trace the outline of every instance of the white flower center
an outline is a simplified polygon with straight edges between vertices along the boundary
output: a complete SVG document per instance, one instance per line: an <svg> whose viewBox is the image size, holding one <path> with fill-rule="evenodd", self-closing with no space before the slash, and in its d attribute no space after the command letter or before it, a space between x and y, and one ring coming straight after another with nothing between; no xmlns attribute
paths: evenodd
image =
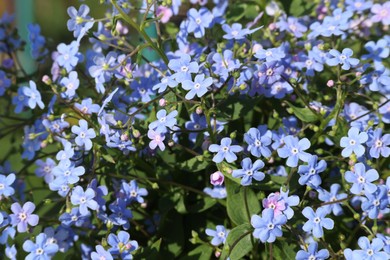
<svg viewBox="0 0 390 260"><path fill-rule="evenodd" d="M266 74L268 76L272 76L273 74L273 70L274 69L271 68L267 69Z"/></svg>
<svg viewBox="0 0 390 260"><path fill-rule="evenodd" d="M19 213L19 218L22 222L23 221L27 219L27 215L23 212Z"/></svg>
<svg viewBox="0 0 390 260"><path fill-rule="evenodd" d="M315 217L317 218L314 218L313 222L318 224L319 222L320 224L321 219L319 217Z"/></svg>
<svg viewBox="0 0 390 260"><path fill-rule="evenodd" d="M201 85L198 83L197 82L194 86L195 89L199 89Z"/></svg>
<svg viewBox="0 0 390 260"><path fill-rule="evenodd" d="M38 248L38 250L37 248L35 252L36 254L37 255L41 255L45 252L44 251L42 248Z"/></svg>
<svg viewBox="0 0 390 260"><path fill-rule="evenodd" d="M292 148L291 153L292 151L293 156L294 155L298 153L298 149L296 148Z"/></svg>
<svg viewBox="0 0 390 260"><path fill-rule="evenodd" d="M351 145L355 145L356 143L356 141L352 139L349 141L350 146Z"/></svg>
<svg viewBox="0 0 390 260"><path fill-rule="evenodd" d="M274 229L274 224L271 223L270 222L267 226L269 230L270 230Z"/></svg>

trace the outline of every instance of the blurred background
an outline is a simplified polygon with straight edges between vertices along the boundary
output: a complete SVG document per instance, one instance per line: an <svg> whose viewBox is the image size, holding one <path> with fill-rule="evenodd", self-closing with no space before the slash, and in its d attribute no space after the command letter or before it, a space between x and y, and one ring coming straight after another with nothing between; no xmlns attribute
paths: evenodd
<svg viewBox="0 0 390 260"><path fill-rule="evenodd" d="M26 41L28 37L27 26L30 23L36 23L40 25L41 29L41 33L46 39L50 49L54 49L60 42L69 43L74 39L72 33L68 31L66 23L69 18L67 11L67 7L74 6L77 10L80 5L84 3L91 7L90 16L93 17L99 18L103 17L106 6L100 4L100 0L87 0L83 1L73 0L0 0L0 18L5 12L15 15L15 21L14 22L19 31L19 35ZM24 53L19 53L19 56L24 65L27 72L33 72L35 65L31 58L30 52L30 46L27 45L25 49Z"/></svg>

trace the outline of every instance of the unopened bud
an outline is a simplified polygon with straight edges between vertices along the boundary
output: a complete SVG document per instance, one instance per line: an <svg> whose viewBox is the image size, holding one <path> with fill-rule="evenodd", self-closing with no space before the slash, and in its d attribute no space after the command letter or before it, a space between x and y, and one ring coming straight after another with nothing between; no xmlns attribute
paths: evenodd
<svg viewBox="0 0 390 260"><path fill-rule="evenodd" d="M334 81L332 80L328 80L327 85L329 87L333 87L334 85Z"/></svg>
<svg viewBox="0 0 390 260"><path fill-rule="evenodd" d="M201 108L200 106L196 108L196 114L201 115L203 112L202 106Z"/></svg>
<svg viewBox="0 0 390 260"><path fill-rule="evenodd" d="M219 171L217 171L213 173L210 176L210 183L213 185L222 185L224 181L224 175Z"/></svg>
<svg viewBox="0 0 390 260"><path fill-rule="evenodd" d="M162 98L159 100L159 105L162 107L166 106L167 102L166 99Z"/></svg>

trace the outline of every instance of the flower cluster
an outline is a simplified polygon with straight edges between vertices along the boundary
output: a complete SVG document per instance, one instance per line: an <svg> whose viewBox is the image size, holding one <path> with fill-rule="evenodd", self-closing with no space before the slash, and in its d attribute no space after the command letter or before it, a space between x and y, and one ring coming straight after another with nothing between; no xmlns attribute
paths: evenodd
<svg viewBox="0 0 390 260"><path fill-rule="evenodd" d="M221 0L159 1L103 0L99 2L107 11L100 17L92 17L92 6L82 3L67 8L68 41L51 46L52 40L42 35L40 24L29 24L26 38L13 25L13 16L6 13L0 18L0 137L4 151L0 157L0 258L50 259L55 258L110 259L185 259L190 258L253 259L281 258L294 256L298 259L390 259L390 232L387 227L390 215L390 126L390 37L388 33L390 22L390 3L379 0L316 1L310 4L299 1L233 1ZM28 40L32 60L44 68L28 73L16 55L26 45L22 39Z"/></svg>

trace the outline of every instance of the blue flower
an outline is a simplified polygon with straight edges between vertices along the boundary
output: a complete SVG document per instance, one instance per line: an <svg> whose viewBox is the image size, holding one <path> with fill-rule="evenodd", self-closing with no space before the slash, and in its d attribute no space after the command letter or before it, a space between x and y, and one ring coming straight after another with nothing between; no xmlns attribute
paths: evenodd
<svg viewBox="0 0 390 260"><path fill-rule="evenodd" d="M178 111L174 110L167 115L167 111L164 109L158 111L156 116L157 120L149 124L149 129L161 133L166 133L168 130L168 128L173 128L177 121L175 117L178 115Z"/></svg>
<svg viewBox="0 0 390 260"><path fill-rule="evenodd" d="M80 105L80 103L76 103L74 104L75 108L79 110L82 113L87 115L91 115L93 113L98 113L100 108L101 107L97 104L91 103L93 102L91 98L87 98L83 100L82 101Z"/></svg>
<svg viewBox="0 0 390 260"><path fill-rule="evenodd" d="M0 70L0 96L3 96L7 88L9 88L11 85L11 80L8 78L7 77L6 73L2 70Z"/></svg>
<svg viewBox="0 0 390 260"><path fill-rule="evenodd" d="M185 97L188 101L189 100L193 99L196 94L197 97L201 97L208 92L208 88L212 85L213 81L214 80L210 77L209 77L205 79L205 75L204 74L200 74L195 77L194 81L190 80L186 80L182 82L182 86L184 90L189 90Z"/></svg>
<svg viewBox="0 0 390 260"><path fill-rule="evenodd" d="M121 259L133 259L133 257L130 252L132 252L138 248L138 242L134 240L130 240L130 234L124 231L119 231L118 235L117 235L110 233L107 239L108 244L112 247L107 250L113 255L120 255Z"/></svg>
<svg viewBox="0 0 390 260"><path fill-rule="evenodd" d="M82 60L82 56L79 52L79 43L75 41L73 41L68 45L67 45L63 43L59 44L57 48L58 54L55 61L57 62L59 66L64 67L67 71L68 73L72 71L74 69L78 62Z"/></svg>
<svg viewBox="0 0 390 260"><path fill-rule="evenodd" d="M216 228L216 230L214 230L207 228L205 231L208 236L212 236L213 237L211 243L214 246L218 246L222 244L225 244L227 236L228 236L229 232L229 230L225 230L227 229L222 225L217 225Z"/></svg>
<svg viewBox="0 0 390 260"><path fill-rule="evenodd" d="M254 33L256 31L261 28L261 27L251 30L250 30L247 28L242 28L242 25L239 23L234 23L230 26L227 24L223 24L222 27L226 34L222 37L225 39L232 40L232 39L236 40L240 40L245 39L245 37L246 35Z"/></svg>
<svg viewBox="0 0 390 260"><path fill-rule="evenodd" d="M260 160L256 160L254 164L252 164L252 162L250 158L244 158L241 163L242 169L233 170L232 175L233 177L238 178L242 178L241 181L241 185L246 186L250 185L252 183L252 179L254 179L258 181L262 181L265 177L264 173L258 170L263 168L264 166L264 162Z"/></svg>
<svg viewBox="0 0 390 260"><path fill-rule="evenodd" d="M30 80L29 83L30 87L24 86L23 89L23 93L24 95L27 99L27 101L26 101L28 105L31 109L34 109L36 106L37 105L42 109L44 108L44 104L41 99L41 95L39 91L37 90L35 82L34 82Z"/></svg>
<svg viewBox="0 0 390 260"><path fill-rule="evenodd" d="M251 224L254 228L253 235L256 238L260 239L260 241L264 243L266 242L271 243L275 241L277 237L281 237L282 233L281 226L287 223L287 219L285 215L274 216L274 209L268 208L263 210L262 217L256 215L252 215L251 220Z"/></svg>
<svg viewBox="0 0 390 260"><path fill-rule="evenodd" d="M377 42L371 41L367 42L364 46L365 48L369 53L364 55L362 55L362 60L366 60L368 59L372 60L376 63L380 63L381 61L389 56L390 52L387 41L385 39L381 39Z"/></svg>
<svg viewBox="0 0 390 260"><path fill-rule="evenodd" d="M178 59L171 59L168 64L168 67L175 72L172 76L179 83L181 83L186 80L191 80L191 73L198 73L199 69L199 66L197 62L191 62L191 58L188 54L184 54Z"/></svg>
<svg viewBox="0 0 390 260"><path fill-rule="evenodd" d="M17 93L17 95L12 98L12 104L16 106L15 107L14 112L18 114L19 113L21 113L24 107L28 105L28 98L24 93L24 87L19 87Z"/></svg>
<svg viewBox="0 0 390 260"><path fill-rule="evenodd" d="M46 41L44 37L40 34L40 26L37 24L28 24L28 28L29 38L31 45L31 52L33 59L37 60L41 58L45 58L45 57L48 53L48 49L45 48Z"/></svg>
<svg viewBox="0 0 390 260"><path fill-rule="evenodd" d="M149 139L151 139L151 140L149 144L149 148L153 150L158 146L162 152L163 151L165 150L165 145L163 141L164 141L165 137L165 135L157 131L155 131L151 129L149 129L147 134Z"/></svg>
<svg viewBox="0 0 390 260"><path fill-rule="evenodd" d="M167 87L172 88L176 87L178 84L178 82L174 80L174 76L172 75L170 76L163 76L161 79L160 83L157 84L153 86L152 90L158 90L158 93L160 93L164 92L167 88Z"/></svg>
<svg viewBox="0 0 390 260"><path fill-rule="evenodd" d="M68 76L69 77L64 77L60 80L60 84L66 88L65 92L62 92L61 95L62 98L71 99L76 95L76 92L74 92L78 89L79 85L79 82L78 75L76 71L71 71Z"/></svg>
<svg viewBox="0 0 390 260"><path fill-rule="evenodd" d="M281 61L284 57L285 59L286 54L282 46L276 48L272 48L264 49L262 48L256 51L256 53L254 56L260 60L265 60L266 62L277 61Z"/></svg>
<svg viewBox="0 0 390 260"><path fill-rule="evenodd" d="M94 200L95 196L95 193L93 189L89 188L87 188L85 192L81 186L76 186L72 191L71 199L71 203L76 206L79 205L79 210L81 215L85 215L89 214L89 212L88 208L92 210L97 210L98 208L98 203Z"/></svg>
<svg viewBox="0 0 390 260"><path fill-rule="evenodd" d="M385 259L389 259L389 255L385 252L381 251L383 249L384 245L383 241L381 239L377 238L372 239L372 240L371 244L367 237L360 237L358 241L358 244L361 249L362 250L356 250L352 251L353 259L361 259L374 260Z"/></svg>
<svg viewBox="0 0 390 260"><path fill-rule="evenodd" d="M326 59L326 63L330 66L336 66L340 64L342 69L345 70L349 70L351 66L356 66L359 62L359 60L355 58L351 58L353 52L350 48L346 48L344 49L343 49L342 53L334 49L333 49L329 51L329 55Z"/></svg>
<svg viewBox="0 0 390 260"><path fill-rule="evenodd" d="M17 226L17 231L21 233L27 231L28 225L35 226L38 224L39 220L39 216L31 213L35 210L35 206L34 203L27 201L22 208L20 204L16 202L11 205L11 211L14 213L9 215L11 219L11 222L12 226Z"/></svg>
<svg viewBox="0 0 390 260"><path fill-rule="evenodd" d="M298 251L297 255L296 256L296 260L309 260L313 259L318 260L323 260L328 258L329 256L329 252L327 249L323 249L318 251L318 244L317 242L313 242L309 244L308 249L307 251L303 250Z"/></svg>
<svg viewBox="0 0 390 260"><path fill-rule="evenodd" d="M73 31L73 33L74 37L78 37L88 22L93 19L88 15L88 14L90 10L88 6L84 4L82 4L77 12L76 8L72 6L67 9L67 12L70 17L70 18L67 22L67 27L69 31Z"/></svg>
<svg viewBox="0 0 390 260"><path fill-rule="evenodd" d="M79 120L79 126L74 125L71 129L73 133L77 135L75 139L75 142L78 146L83 147L84 145L85 150L90 150L92 147L92 143L91 139L96 137L96 134L93 128L88 128L88 123L84 119L80 119L82 120Z"/></svg>
<svg viewBox="0 0 390 260"><path fill-rule="evenodd" d="M77 183L80 179L79 175L80 176L82 176L85 172L85 168L82 166L74 167L71 163L69 159L65 159L60 161L59 164L52 169L51 172L56 178L53 182L53 183L58 184L66 183L67 184L73 184Z"/></svg>
<svg viewBox="0 0 390 260"><path fill-rule="evenodd" d="M221 145L214 144L210 145L208 150L211 152L217 152L217 154L212 159L215 163L219 163L226 159L226 161L230 163L235 161L236 159L237 161L237 156L234 154L240 152L244 149L241 146L237 145L231 145L232 141L230 138L224 137L221 141Z"/></svg>
<svg viewBox="0 0 390 260"><path fill-rule="evenodd" d="M271 156L271 150L267 147L272 144L271 143L272 133L264 127L260 126L262 127L256 128L250 128L247 133L244 134L244 139L245 141L248 145L247 149L252 155L256 157L260 157L261 155L267 158Z"/></svg>
<svg viewBox="0 0 390 260"><path fill-rule="evenodd" d="M9 259L14 260L16 260L17 252L15 245L12 245L10 248L7 244L5 250L5 254Z"/></svg>
<svg viewBox="0 0 390 260"><path fill-rule="evenodd" d="M26 258L28 260L38 259L41 260L50 260L59 249L58 245L57 244L47 243L47 237L45 233L41 233L36 237L36 241L35 243L30 240L26 240L23 244L23 250L30 253Z"/></svg>
<svg viewBox="0 0 390 260"><path fill-rule="evenodd" d="M312 155L308 161L308 165L300 165L298 169L298 173L300 174L300 177L298 181L300 185L305 185L305 184L315 189L317 189L322 182L321 178L318 174L322 172L327 168L327 164L326 161L322 160L317 163L318 158L316 155Z"/></svg>
<svg viewBox="0 0 390 260"><path fill-rule="evenodd" d="M374 15L370 17L370 20L373 22L382 22L383 25L390 25L390 3L386 1L385 1L383 5L379 4L374 4L371 8L371 13Z"/></svg>
<svg viewBox="0 0 390 260"><path fill-rule="evenodd" d="M278 155L282 158L288 158L286 164L291 167L295 167L298 165L298 161L299 159L305 162L309 161L311 155L303 151L307 150L310 146L310 141L306 138L299 140L297 137L289 135L285 137L284 138L284 146L278 149L277 148Z"/></svg>
<svg viewBox="0 0 390 260"><path fill-rule="evenodd" d="M221 53L216 53L212 56L212 60L215 62L212 66L214 73L220 76L221 78L226 79L228 76L229 72L231 72L240 67L240 62L238 59L234 59L234 53L230 50L224 50L223 55L219 54Z"/></svg>
<svg viewBox="0 0 390 260"><path fill-rule="evenodd" d="M15 174L12 173L7 176L1 175L0 173L0 198L4 196L4 197L8 197L12 196L15 192L14 188L11 186L14 182L16 178Z"/></svg>
<svg viewBox="0 0 390 260"><path fill-rule="evenodd" d="M59 151L56 156L56 159L59 161L71 159L74 155L74 150L71 143L68 141L64 141L63 144L64 149Z"/></svg>
<svg viewBox="0 0 390 260"><path fill-rule="evenodd" d="M125 182L122 182L120 192L119 198L123 199L129 204L134 201L136 201L139 203L144 203L144 199L143 196L147 196L148 195L148 191L144 188L139 188L137 183L135 180L131 180L129 184Z"/></svg>
<svg viewBox="0 0 390 260"><path fill-rule="evenodd" d="M311 207L305 207L302 212L302 213L308 220L304 225L303 227L302 227L304 231L308 232L312 231L314 237L319 238L323 236L323 228L330 230L333 229L334 225L334 221L333 220L329 218L325 218L326 214L327 216L327 211L323 208L318 208L315 213Z"/></svg>
<svg viewBox="0 0 390 260"><path fill-rule="evenodd" d="M387 192L388 192L387 188L383 185L379 185L375 192L373 193L366 192L365 195L367 199L367 200L363 201L362 205L361 206L363 211L368 212L368 214L369 218L373 219L377 219L380 212L380 210L385 210L389 204Z"/></svg>
<svg viewBox="0 0 390 260"><path fill-rule="evenodd" d="M202 7L198 12L196 9L192 8L187 12L188 22L187 29L189 33L194 32L195 39L196 38L200 38L204 37L205 33L205 28L209 28L210 27L214 17L213 16L211 12L206 8Z"/></svg>
<svg viewBox="0 0 390 260"><path fill-rule="evenodd" d="M219 199L223 199L227 197L227 194L226 187L222 186L215 186L212 188L207 187L203 189L203 193L204 192L208 195L213 198Z"/></svg>
<svg viewBox="0 0 390 260"><path fill-rule="evenodd" d="M377 171L375 169L371 169L366 172L366 168L364 164L362 163L358 163L354 165L354 172L348 170L345 174L345 180L353 184L350 190L352 194L360 195L364 190L364 192L373 193L377 190L377 186L376 185L371 183L372 182L379 179L379 175Z"/></svg>
<svg viewBox="0 0 390 260"><path fill-rule="evenodd" d="M341 188L340 184L336 183L332 184L330 188L330 192L327 191L323 189L319 189L318 199L322 201L329 204L321 206L321 208L324 208L327 212L327 214L333 212L334 215L337 216L341 215L343 212L341 205L340 207L341 202L337 203L334 202L340 200L347 198L347 194L344 193L338 194Z"/></svg>
<svg viewBox="0 0 390 260"><path fill-rule="evenodd" d="M113 258L110 252L105 250L101 245L98 245L94 248L96 249L96 253L95 251L91 253L90 258L91 256L91 260L99 260L103 259L108 260L113 260Z"/></svg>
<svg viewBox="0 0 390 260"><path fill-rule="evenodd" d="M46 183L49 183L53 181L54 180L54 176L52 172L52 170L56 165L55 161L53 159L49 158L48 157L44 163L44 161L40 159L35 162L38 167L36 168L35 173L37 176L38 177L43 177Z"/></svg>
<svg viewBox="0 0 390 260"><path fill-rule="evenodd" d="M344 157L348 157L353 153L354 153L359 157L363 155L365 151L365 149L363 145L362 144L366 142L368 140L368 136L366 132L359 133L359 129L355 127L351 127L349 131L348 132L348 137L342 137L340 141L340 145L341 147L345 147L342 151L341 155Z"/></svg>
<svg viewBox="0 0 390 260"><path fill-rule="evenodd" d="M91 213L88 210L88 214L84 215L81 215L78 207L74 208L73 207L70 213L65 212L59 217L59 221L60 219L62 225L67 226L76 225L74 226L79 227L88 226Z"/></svg>
<svg viewBox="0 0 390 260"><path fill-rule="evenodd" d="M126 201L121 199L117 199L116 202L110 204L109 207L110 211L113 213L109 215L109 217L110 221L115 225L121 226L125 229L129 229L130 227L130 222L129 222L133 217L131 210L127 208Z"/></svg>
<svg viewBox="0 0 390 260"><path fill-rule="evenodd" d="M370 132L369 133L369 138L367 142L367 147L371 147L369 152L372 158L379 158L380 154L384 157L389 157L390 153L390 147L388 147L390 144L390 134L386 134L382 136L382 130L383 129L379 128L374 131Z"/></svg>
<svg viewBox="0 0 390 260"><path fill-rule="evenodd" d="M281 75L283 74L284 70L284 66L279 63L280 62L274 61L269 61L271 62L266 62L262 64L261 65L258 72L259 79L258 80L260 84L272 84L281 79Z"/></svg>
<svg viewBox="0 0 390 260"><path fill-rule="evenodd" d="M345 0L346 10L355 12L359 13L359 14L368 9L370 9L373 4L372 1L362 0Z"/></svg>
<svg viewBox="0 0 390 260"><path fill-rule="evenodd" d="M195 143L198 135L199 131L203 130L207 128L207 123L206 116L202 114L200 115L196 113L191 113L190 116L191 121L187 121L185 124L185 128L188 130L190 130L189 139L193 142Z"/></svg>
<svg viewBox="0 0 390 260"><path fill-rule="evenodd" d="M307 31L307 27L301 23L300 22L298 19L299 18L291 17L287 17L287 21L285 16L281 16L280 21L276 23L280 31L286 31L292 34L296 37L299 38L303 36L303 33Z"/></svg>
<svg viewBox="0 0 390 260"><path fill-rule="evenodd" d="M290 207L294 206L298 206L299 204L300 199L299 198L297 195L293 195L289 196L289 190L285 191L284 192L282 186L280 189L280 195L282 199L285 203L285 208L283 212L283 214L288 218L286 219L290 219L293 217L294 213L293 209Z"/></svg>

